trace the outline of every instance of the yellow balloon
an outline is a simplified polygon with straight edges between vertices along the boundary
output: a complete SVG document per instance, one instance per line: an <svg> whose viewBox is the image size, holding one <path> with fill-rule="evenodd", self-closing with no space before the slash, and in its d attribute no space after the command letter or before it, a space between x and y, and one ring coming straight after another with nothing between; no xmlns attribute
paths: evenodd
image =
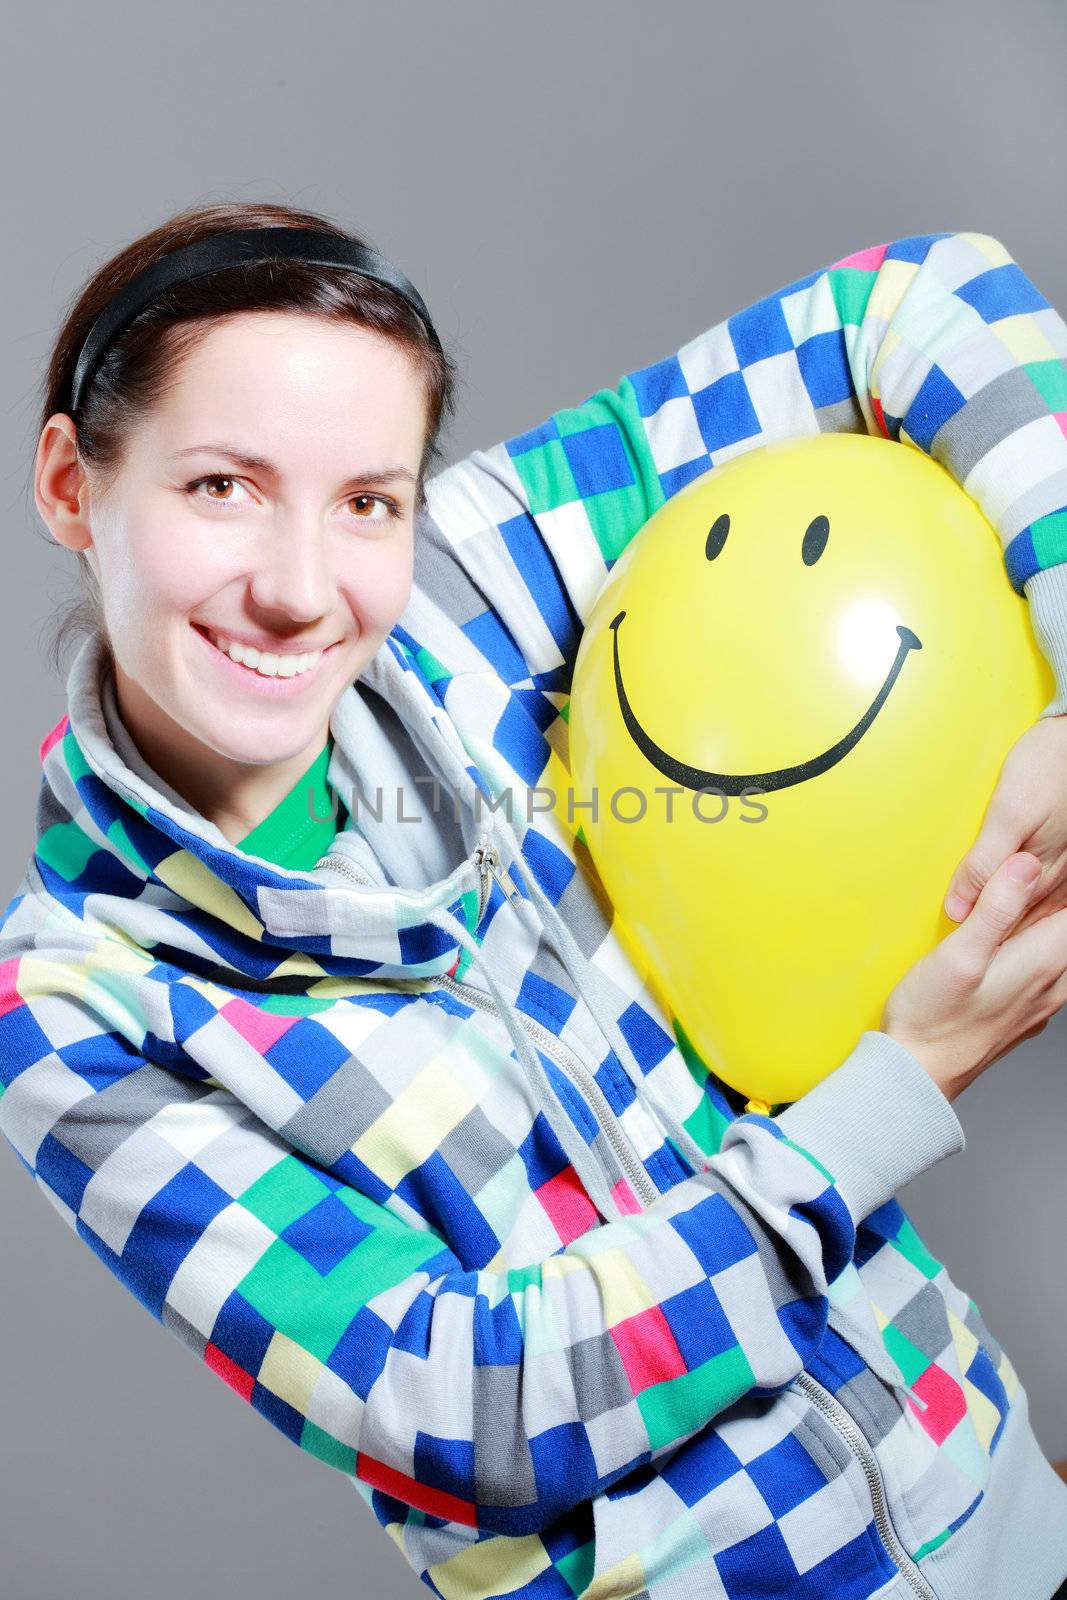
<svg viewBox="0 0 1067 1600"><path fill-rule="evenodd" d="M575 665L569 711L571 794L556 800L582 832L618 917L621 936L707 1066L761 1108L795 1100L842 1062L865 1029L878 1028L885 1001L902 974L956 926L942 910L950 876L976 837L1005 755L1056 691L1052 673L1033 637L1025 599L1010 588L996 531L947 470L916 448L866 435L832 433L755 449L694 480L655 513L619 556L588 617Z"/></svg>

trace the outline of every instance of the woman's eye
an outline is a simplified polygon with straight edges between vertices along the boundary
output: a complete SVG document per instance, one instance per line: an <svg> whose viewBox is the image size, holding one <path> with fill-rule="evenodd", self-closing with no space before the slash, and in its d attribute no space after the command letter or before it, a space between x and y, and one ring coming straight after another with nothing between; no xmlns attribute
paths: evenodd
<svg viewBox="0 0 1067 1600"><path fill-rule="evenodd" d="M196 492L204 485L212 485L227 484L237 487L237 480L225 475L207 475L186 484L186 492L195 498L204 498L225 503L229 502L233 497L232 495L218 495L214 494L200 495Z"/></svg>
<svg viewBox="0 0 1067 1600"><path fill-rule="evenodd" d="M391 500L383 496L364 493L350 497L348 504L353 505L360 503L377 503L383 507L387 516L396 517L400 515L400 508ZM364 520L368 521L377 519L367 516L360 516L355 520Z"/></svg>

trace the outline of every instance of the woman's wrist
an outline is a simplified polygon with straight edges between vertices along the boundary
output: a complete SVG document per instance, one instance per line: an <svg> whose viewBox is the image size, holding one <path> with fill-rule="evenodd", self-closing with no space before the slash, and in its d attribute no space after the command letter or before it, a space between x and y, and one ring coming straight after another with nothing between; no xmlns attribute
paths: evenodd
<svg viewBox="0 0 1067 1600"><path fill-rule="evenodd" d="M950 1069L937 1049L927 1040L915 1038L897 1024L888 1024L883 1020L881 1031L907 1051L924 1069L948 1101L953 1103L966 1086L966 1081Z"/></svg>

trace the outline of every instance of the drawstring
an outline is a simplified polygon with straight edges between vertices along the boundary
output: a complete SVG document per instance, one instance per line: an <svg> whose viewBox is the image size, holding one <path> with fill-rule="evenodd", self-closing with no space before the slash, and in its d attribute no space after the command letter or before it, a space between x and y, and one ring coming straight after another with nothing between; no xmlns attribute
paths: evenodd
<svg viewBox="0 0 1067 1600"><path fill-rule="evenodd" d="M515 851L506 866L513 878L519 866L526 892L541 914L542 924L554 932L559 954L577 989L636 1090L654 1108L683 1159L697 1174L707 1166L707 1150L701 1149L641 1071L641 1066L610 1010L595 998L601 978L523 858L514 834ZM514 1010L482 961L483 949L453 914L442 906L449 930L470 952L481 970L533 1085L552 1114L552 1127L579 1175L596 1185L588 1190L594 1199L605 1197L610 1209L622 1215L612 1197L598 1162L559 1105L558 1098L526 1031L514 1017ZM495 818L494 838L502 834L502 819ZM444 926L432 914L429 921Z"/></svg>
<svg viewBox="0 0 1067 1600"><path fill-rule="evenodd" d="M586 977L586 987L579 990L601 1031L606 1037L640 1095L653 1106L685 1161L697 1172L706 1168L708 1156L681 1124L674 1113L646 1077L610 1008L594 1002L594 994L600 982L600 974L581 950L562 917L536 880L536 876L519 851L508 867L513 876L516 865L520 866L523 881L531 898L537 902L543 920L555 931L561 957L570 957L570 973L578 986L579 973Z"/></svg>
<svg viewBox="0 0 1067 1600"><path fill-rule="evenodd" d="M527 1032L514 1016L514 1010L482 960L483 950L460 921L444 906L427 911L425 919L446 931L466 948L479 967L516 1047L520 1063L524 1066L538 1105L542 1108L568 1158L584 1184L591 1199L604 1216L626 1216L612 1194L611 1188L599 1163L566 1113Z"/></svg>

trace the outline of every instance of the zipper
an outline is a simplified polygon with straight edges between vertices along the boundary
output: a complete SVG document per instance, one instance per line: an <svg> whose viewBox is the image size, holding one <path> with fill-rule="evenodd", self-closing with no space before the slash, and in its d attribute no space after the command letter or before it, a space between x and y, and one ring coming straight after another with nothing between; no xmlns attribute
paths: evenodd
<svg viewBox="0 0 1067 1600"><path fill-rule="evenodd" d="M835 1396L807 1372L803 1370L790 1386L803 1392L842 1438L858 1459L866 1477L872 1502L875 1524L887 1553L903 1577L921 1600L938 1600L936 1593L929 1585L899 1540L890 1518L881 1471L872 1448L853 1417Z"/></svg>
<svg viewBox="0 0 1067 1600"><path fill-rule="evenodd" d="M325 855L316 862L314 870L324 866L340 871L344 875L350 876L357 882L367 886L375 887L372 879L345 857Z"/></svg>
<svg viewBox="0 0 1067 1600"><path fill-rule="evenodd" d="M480 923L489 895L489 887L491 875L496 876L507 899L514 905L518 905L522 898L521 894L493 846L489 844L479 844L473 852L471 857L479 867L480 875L480 891L476 924Z"/></svg>
<svg viewBox="0 0 1067 1600"><path fill-rule="evenodd" d="M489 895L489 886L492 874L496 876L508 900L513 904L518 904L523 898L513 879L501 862L495 848L488 844L479 844L468 858L479 867L479 894L476 924L481 921ZM367 886L374 886L372 879L346 857L325 855L315 863L315 869L325 866L336 870Z"/></svg>

